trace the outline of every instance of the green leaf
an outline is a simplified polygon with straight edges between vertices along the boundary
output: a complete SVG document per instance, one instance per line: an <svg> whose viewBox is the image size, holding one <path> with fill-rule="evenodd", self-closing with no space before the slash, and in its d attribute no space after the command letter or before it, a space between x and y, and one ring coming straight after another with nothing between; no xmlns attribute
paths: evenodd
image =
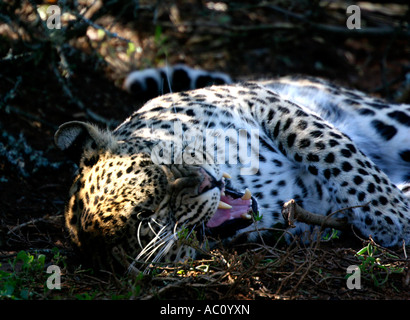
<svg viewBox="0 0 410 320"><path fill-rule="evenodd" d="M129 56L133 54L136 50L135 44L131 42L128 42L128 44L126 54Z"/></svg>
<svg viewBox="0 0 410 320"><path fill-rule="evenodd" d="M162 27L159 25L157 25L155 31L155 42L158 43L161 41L162 33Z"/></svg>
<svg viewBox="0 0 410 320"><path fill-rule="evenodd" d="M369 256L373 256L376 253L377 249L378 248L376 248L372 245L369 242L369 245L367 247L367 251Z"/></svg>
<svg viewBox="0 0 410 320"><path fill-rule="evenodd" d="M40 254L37 259L40 264L40 265L44 266L45 262L45 258L46 258L44 254Z"/></svg>
<svg viewBox="0 0 410 320"><path fill-rule="evenodd" d="M363 248L356 253L356 254L361 256L362 255L366 252L367 252L367 247L365 247Z"/></svg>

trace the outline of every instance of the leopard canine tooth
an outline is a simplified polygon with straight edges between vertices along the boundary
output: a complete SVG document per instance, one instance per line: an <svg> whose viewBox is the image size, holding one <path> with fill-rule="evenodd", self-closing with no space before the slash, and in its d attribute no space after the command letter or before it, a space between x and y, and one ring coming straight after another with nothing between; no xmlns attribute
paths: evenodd
<svg viewBox="0 0 410 320"><path fill-rule="evenodd" d="M232 209L232 206L222 201L220 201L218 205L218 209Z"/></svg>
<svg viewBox="0 0 410 320"><path fill-rule="evenodd" d="M252 195L250 191L248 191L250 190L246 188L245 191L244 195L240 198L243 200L250 200Z"/></svg>
<svg viewBox="0 0 410 320"><path fill-rule="evenodd" d="M223 172L222 176L227 179L231 179L232 178L228 173L224 172Z"/></svg>
<svg viewBox="0 0 410 320"><path fill-rule="evenodd" d="M242 218L247 219L252 219L252 216L250 214L246 213L245 213L241 215Z"/></svg>

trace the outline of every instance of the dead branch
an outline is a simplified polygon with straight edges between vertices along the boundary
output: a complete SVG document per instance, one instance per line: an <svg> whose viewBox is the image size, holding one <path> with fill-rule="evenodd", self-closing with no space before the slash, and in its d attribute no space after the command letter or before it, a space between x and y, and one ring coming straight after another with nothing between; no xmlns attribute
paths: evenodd
<svg viewBox="0 0 410 320"><path fill-rule="evenodd" d="M49 223L54 224L60 224L62 223L63 215L58 215L54 216L51 216L34 219L29 220L29 221L22 223L12 228L11 227L7 233L8 236L12 234L13 234L17 233L15 232L25 227L30 225L34 225L39 222Z"/></svg>
<svg viewBox="0 0 410 320"><path fill-rule="evenodd" d="M86 113L88 117L94 121L104 124L108 127L112 127L117 123L113 120L109 120L95 113L85 106L83 102L74 95L64 79L58 70L57 66L53 65L53 71L62 89L65 94L72 102L76 104L78 108Z"/></svg>
<svg viewBox="0 0 410 320"><path fill-rule="evenodd" d="M295 228L294 221L303 222L312 225L317 225L323 228L332 228L340 230L348 228L349 226L345 219L335 218L331 217L331 215L327 216L322 215L313 213L306 210L301 207L296 203L294 199L292 199L283 205L282 211L282 215L288 223L290 227Z"/></svg>

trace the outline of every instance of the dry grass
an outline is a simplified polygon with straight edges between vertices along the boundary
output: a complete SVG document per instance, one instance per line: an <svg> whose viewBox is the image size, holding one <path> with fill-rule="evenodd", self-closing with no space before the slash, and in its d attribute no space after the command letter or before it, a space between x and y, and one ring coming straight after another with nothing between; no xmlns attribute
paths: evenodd
<svg viewBox="0 0 410 320"><path fill-rule="evenodd" d="M409 286L409 261L404 247L394 251L378 246L371 239L367 241L359 240L347 247L342 246L347 243L343 240L315 241L306 246L296 239L291 245L280 241L271 246L264 243L238 244L229 248L223 247L215 249L200 258L175 264L160 264L150 265L133 274L123 274L106 271L97 271L81 265L68 246L52 249L40 249L30 252L26 250L23 255L33 255L31 265L27 268L20 268L25 262L19 258L18 252L2 252L0 259L1 264L0 279L15 286L13 294L7 296L0 286L0 297L11 299L23 298L34 299L74 299L78 300L121 299L156 300L296 300L314 299L323 300L380 299L410 299ZM49 275L44 270L50 263L59 266L61 270L61 290L48 290L45 285ZM361 272L360 289L347 289L347 268L351 265L359 265ZM19 234L14 234L16 243L34 237L33 231L23 230L31 227L26 225L21 227ZM41 255L45 256L44 269L38 268L36 262ZM40 235L45 233L37 227Z"/></svg>

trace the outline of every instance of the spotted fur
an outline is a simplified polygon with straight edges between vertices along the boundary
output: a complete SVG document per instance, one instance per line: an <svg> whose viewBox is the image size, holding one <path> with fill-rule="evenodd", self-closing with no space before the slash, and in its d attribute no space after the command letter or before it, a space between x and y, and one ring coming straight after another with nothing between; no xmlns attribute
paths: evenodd
<svg viewBox="0 0 410 320"><path fill-rule="evenodd" d="M393 104L367 96L363 93L338 87L320 79L287 77L268 81L213 86L195 90L163 95L148 102L113 131L100 131L93 125L80 122L70 122L63 125L56 134L56 143L60 148L79 156L79 171L71 189L66 211L66 224L74 244L95 262L100 264L118 262L124 266L133 265L137 261L172 261L194 256L195 252L184 239L196 237L200 240L210 234L229 238L241 234L250 240L257 236L255 229L265 229L284 222L281 213L282 205L291 198L307 210L325 215L346 208L352 208L339 213L366 237L372 236L375 241L386 246L400 245L404 241L410 244L410 209L408 197L410 174L410 106ZM223 193L230 190L232 203L243 194L247 187L253 194L249 207L263 217L259 222L250 223L244 218L236 216L215 227L215 218L219 201L224 198ZM296 234L311 230L311 226L300 223L291 231ZM156 70L132 76L142 84ZM216 161L217 155L225 156L225 162ZM133 88L128 81L127 89Z"/></svg>

